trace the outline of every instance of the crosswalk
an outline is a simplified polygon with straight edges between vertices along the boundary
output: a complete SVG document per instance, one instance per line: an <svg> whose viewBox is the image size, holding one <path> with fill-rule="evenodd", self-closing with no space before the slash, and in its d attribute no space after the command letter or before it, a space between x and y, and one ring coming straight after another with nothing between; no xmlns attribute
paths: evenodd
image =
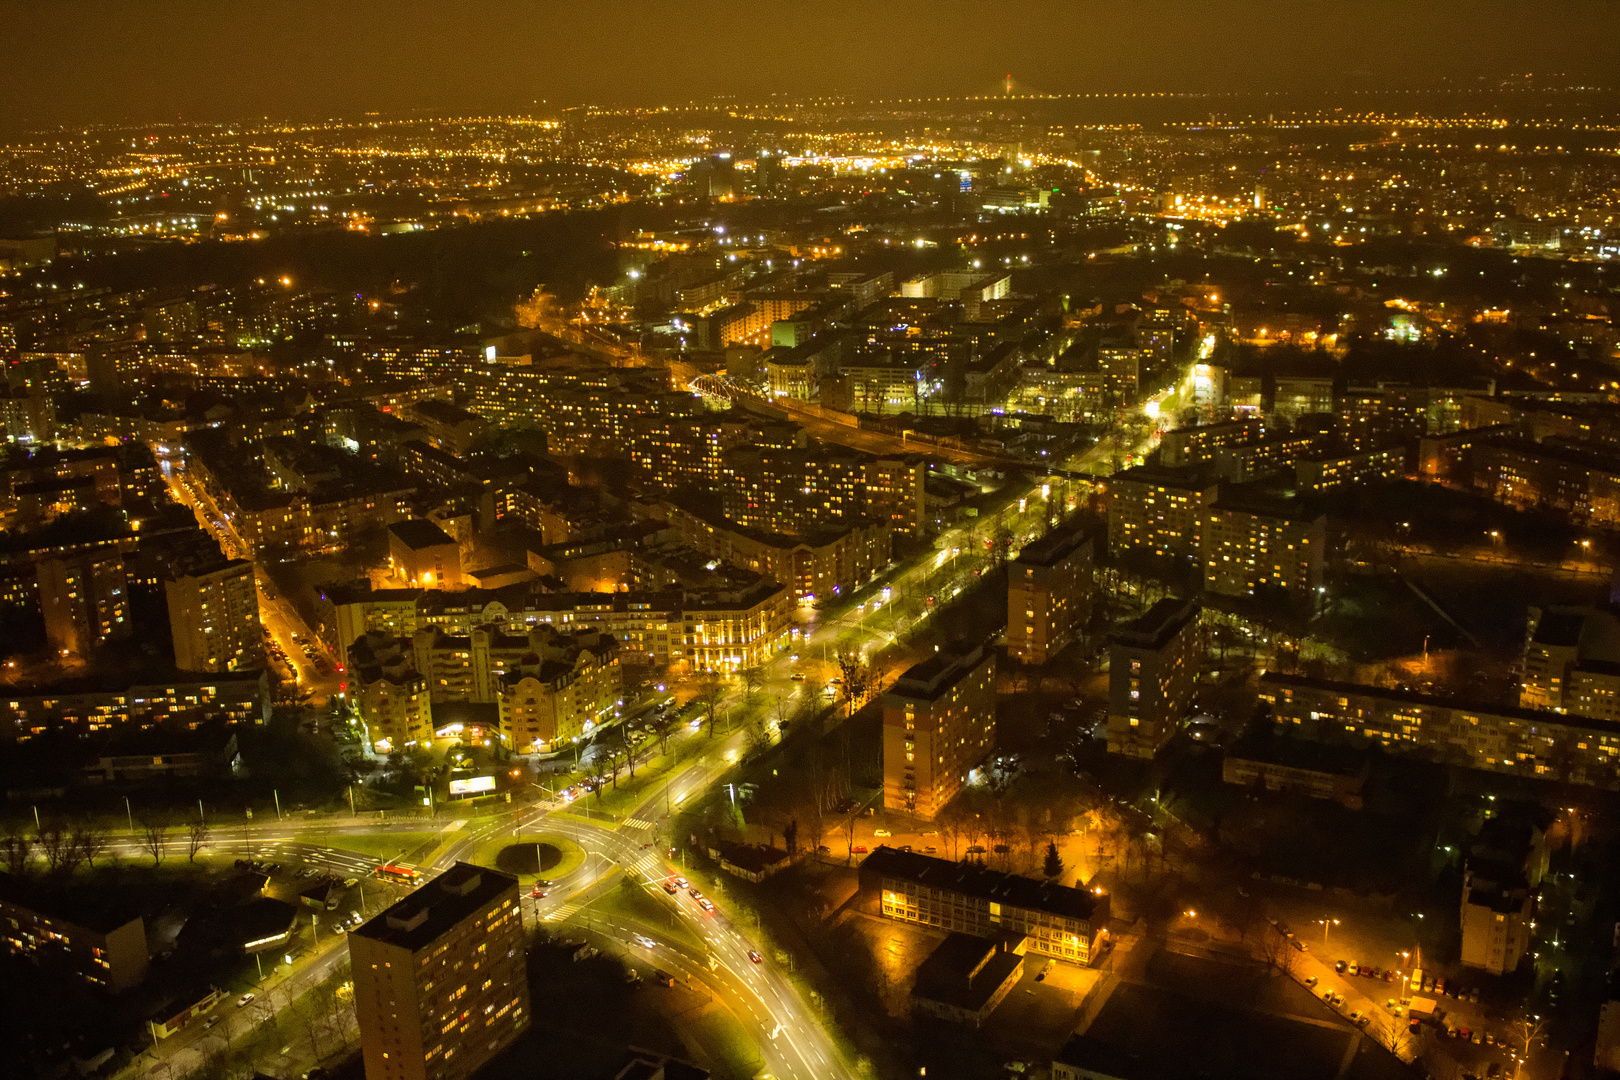
<svg viewBox="0 0 1620 1080"><path fill-rule="evenodd" d="M570 902L543 914L542 919L546 921L563 921L572 916L584 906L583 902Z"/></svg>
<svg viewBox="0 0 1620 1080"><path fill-rule="evenodd" d="M633 828L645 830L651 830L656 827L655 822L634 818L624 820L623 826Z"/></svg>

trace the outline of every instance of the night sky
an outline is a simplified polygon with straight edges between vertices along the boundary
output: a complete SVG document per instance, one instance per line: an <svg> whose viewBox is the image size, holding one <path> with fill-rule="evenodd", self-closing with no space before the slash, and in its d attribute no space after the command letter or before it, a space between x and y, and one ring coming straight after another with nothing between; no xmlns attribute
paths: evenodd
<svg viewBox="0 0 1620 1080"><path fill-rule="evenodd" d="M1620 74L1620 4L1609 0L1370 0L1063 2L1052 0L615 0L584 3L501 0L0 0L0 126L136 119L350 116L367 110L518 111L548 104L662 103L731 93L754 100L773 92L872 95L972 93L1006 73L1039 90L1296 90L1434 86L1441 80L1560 72L1574 82L1612 85Z"/></svg>

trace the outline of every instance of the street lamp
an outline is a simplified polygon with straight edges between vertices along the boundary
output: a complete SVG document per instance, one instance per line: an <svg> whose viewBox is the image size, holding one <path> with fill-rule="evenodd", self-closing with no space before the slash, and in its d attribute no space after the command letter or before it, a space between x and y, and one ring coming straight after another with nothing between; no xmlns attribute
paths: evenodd
<svg viewBox="0 0 1620 1080"><path fill-rule="evenodd" d="M1341 919L1332 919L1324 918L1317 920L1324 926L1324 948L1328 941L1329 930L1331 925L1340 925Z"/></svg>

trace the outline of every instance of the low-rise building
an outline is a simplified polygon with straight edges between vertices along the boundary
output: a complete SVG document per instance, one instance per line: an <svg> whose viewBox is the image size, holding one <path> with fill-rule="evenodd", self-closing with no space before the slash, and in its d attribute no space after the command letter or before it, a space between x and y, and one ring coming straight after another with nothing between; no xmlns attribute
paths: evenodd
<svg viewBox="0 0 1620 1080"><path fill-rule="evenodd" d="M1246 734L1228 748L1223 761L1222 778L1225 783L1277 792L1294 793L1337 802L1350 809L1362 808L1362 792L1369 774L1369 763L1365 752L1300 739L1275 736L1270 732Z"/></svg>
<svg viewBox="0 0 1620 1080"><path fill-rule="evenodd" d="M983 938L1007 934L1023 935L1025 951L1083 965L1091 962L1107 935L1108 899L1105 894L995 871L971 862L955 862L879 845L860 865L859 878L862 891L876 900L876 912L890 919Z"/></svg>
<svg viewBox="0 0 1620 1080"><path fill-rule="evenodd" d="M911 1007L916 1012L957 1023L979 1027L1016 985L1024 970L1023 942L1017 935L991 939L953 932L918 966L910 994Z"/></svg>
<svg viewBox="0 0 1620 1080"><path fill-rule="evenodd" d="M458 589L462 587L460 549L458 542L437 525L425 519L409 519L389 526L389 562L393 578L423 588Z"/></svg>

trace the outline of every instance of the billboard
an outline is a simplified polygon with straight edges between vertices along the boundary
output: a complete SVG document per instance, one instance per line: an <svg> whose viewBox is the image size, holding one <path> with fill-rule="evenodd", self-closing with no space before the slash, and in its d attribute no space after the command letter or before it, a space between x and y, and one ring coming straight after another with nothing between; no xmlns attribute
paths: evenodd
<svg viewBox="0 0 1620 1080"><path fill-rule="evenodd" d="M495 778L492 774L461 779L452 779L449 783L449 792L451 796L456 796L494 791L496 784Z"/></svg>

